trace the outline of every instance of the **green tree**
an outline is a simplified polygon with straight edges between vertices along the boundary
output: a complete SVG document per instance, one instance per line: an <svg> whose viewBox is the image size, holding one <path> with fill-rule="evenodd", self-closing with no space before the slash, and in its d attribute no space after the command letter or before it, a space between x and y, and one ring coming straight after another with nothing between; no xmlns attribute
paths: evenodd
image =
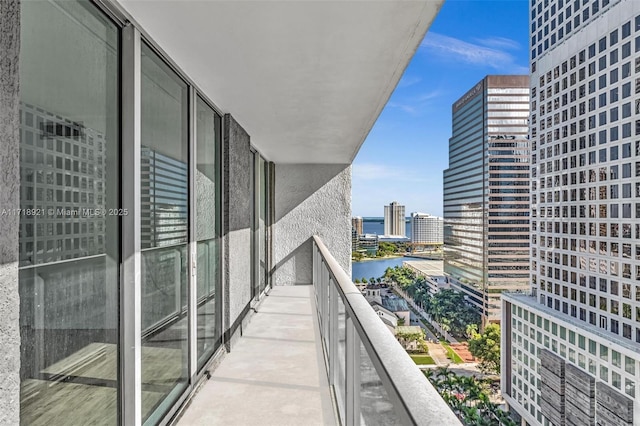
<svg viewBox="0 0 640 426"><path fill-rule="evenodd" d="M488 324L482 333L476 335L469 340L469 350L472 355L480 360L479 369L484 372L492 372L498 374L500 373L500 339L501 335L500 330L500 326L496 324Z"/></svg>
<svg viewBox="0 0 640 426"><path fill-rule="evenodd" d="M423 352L429 352L426 344L424 331L421 329L415 329L415 331L408 331L404 329L397 329L396 336L405 349L407 345L412 342L416 342L416 346ZM404 325L404 319L398 319L398 326Z"/></svg>
<svg viewBox="0 0 640 426"><path fill-rule="evenodd" d="M356 278L354 282L357 283L355 284L361 283L360 279L358 278Z"/></svg>
<svg viewBox="0 0 640 426"><path fill-rule="evenodd" d="M469 324L467 325L465 335L466 333L467 338L471 339L472 338L478 333L478 325L474 323L475 324Z"/></svg>
<svg viewBox="0 0 640 426"><path fill-rule="evenodd" d="M498 405L490 401L486 382L479 380L474 376L470 377L459 376L446 368L440 367L434 370L428 370L423 373L464 424L478 426L516 426L515 422L510 418L508 413L501 410Z"/></svg>
<svg viewBox="0 0 640 426"><path fill-rule="evenodd" d="M368 280L367 279L363 277L361 281L361 282L366 284L367 282L368 284Z"/></svg>
<svg viewBox="0 0 640 426"><path fill-rule="evenodd" d="M480 322L480 316L478 312L466 302L463 294L451 289L447 289L438 292L430 298L429 303L425 310L432 315L435 321L442 325L446 323L451 333L457 336L461 336L465 334L468 324L476 324Z"/></svg>

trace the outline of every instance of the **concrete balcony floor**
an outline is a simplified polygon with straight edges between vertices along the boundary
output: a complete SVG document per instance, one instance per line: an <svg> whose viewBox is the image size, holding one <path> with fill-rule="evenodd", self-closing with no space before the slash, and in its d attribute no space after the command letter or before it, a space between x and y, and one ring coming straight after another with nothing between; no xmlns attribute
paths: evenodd
<svg viewBox="0 0 640 426"><path fill-rule="evenodd" d="M195 396L179 421L178 426L207 425L335 425L336 423L324 362L312 286L275 286L261 305L239 340Z"/></svg>

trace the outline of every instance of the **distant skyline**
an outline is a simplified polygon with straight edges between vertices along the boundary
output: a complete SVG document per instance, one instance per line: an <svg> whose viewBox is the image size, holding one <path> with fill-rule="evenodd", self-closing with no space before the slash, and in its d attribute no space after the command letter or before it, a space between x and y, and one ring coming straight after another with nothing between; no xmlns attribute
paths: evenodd
<svg viewBox="0 0 640 426"><path fill-rule="evenodd" d="M445 3L353 163L352 200L352 216L384 217L384 206L394 201L406 206L406 215L416 211L443 217L442 200L442 173L448 166L448 140L451 135L451 105L476 83L489 74L528 74L528 2L524 0L486 1L450 0Z"/></svg>

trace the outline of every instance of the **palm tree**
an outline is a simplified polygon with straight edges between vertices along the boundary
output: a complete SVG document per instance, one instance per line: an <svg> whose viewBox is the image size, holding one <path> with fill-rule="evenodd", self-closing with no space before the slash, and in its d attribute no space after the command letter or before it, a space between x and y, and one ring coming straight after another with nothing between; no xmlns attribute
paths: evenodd
<svg viewBox="0 0 640 426"><path fill-rule="evenodd" d="M424 370L423 373L429 381L433 383L434 377L434 370L430 369L426 369L428 370Z"/></svg>

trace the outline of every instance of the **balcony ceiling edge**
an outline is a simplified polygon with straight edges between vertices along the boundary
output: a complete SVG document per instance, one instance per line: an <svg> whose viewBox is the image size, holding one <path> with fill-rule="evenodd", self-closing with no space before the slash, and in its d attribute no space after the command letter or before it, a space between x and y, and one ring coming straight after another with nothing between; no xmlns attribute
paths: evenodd
<svg viewBox="0 0 640 426"><path fill-rule="evenodd" d="M222 111L231 113L251 135L253 144L271 161L286 163L351 163L398 82L444 0L400 1L210 1L170 0L161 2L144 0L118 0L125 10Z"/></svg>

